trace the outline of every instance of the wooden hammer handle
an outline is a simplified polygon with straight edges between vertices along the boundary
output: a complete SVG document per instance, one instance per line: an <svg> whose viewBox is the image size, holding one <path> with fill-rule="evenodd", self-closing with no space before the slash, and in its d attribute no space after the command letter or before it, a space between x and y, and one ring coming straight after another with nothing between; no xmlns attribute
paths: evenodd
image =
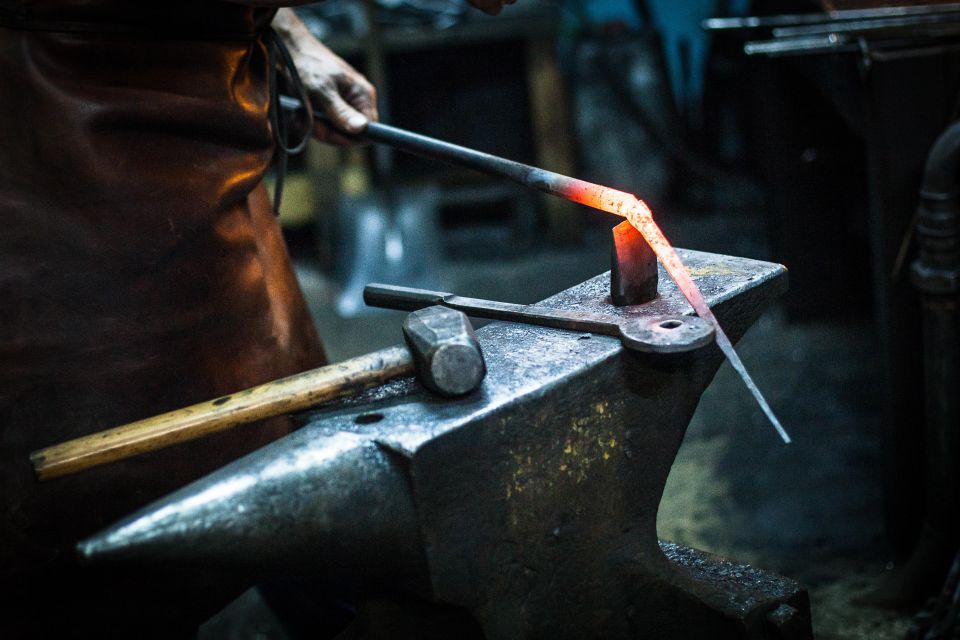
<svg viewBox="0 0 960 640"><path fill-rule="evenodd" d="M291 413L381 384L393 378L414 373L414 363L408 349L397 346L267 383L226 396L75 439L34 452L30 456L37 478L44 480L71 474L90 468L195 439L245 423Z"/></svg>

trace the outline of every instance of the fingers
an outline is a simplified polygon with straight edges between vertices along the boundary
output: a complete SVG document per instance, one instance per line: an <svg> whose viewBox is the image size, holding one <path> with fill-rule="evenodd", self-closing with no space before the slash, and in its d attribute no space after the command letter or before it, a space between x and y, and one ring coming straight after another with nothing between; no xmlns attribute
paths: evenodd
<svg viewBox="0 0 960 640"><path fill-rule="evenodd" d="M356 139L343 134L361 134L366 127L369 121L376 121L379 117L376 105L376 90L360 73L354 72L339 74L325 82L314 92L314 101L330 122L330 125L323 123L316 123L313 133L318 140L341 146L359 143Z"/></svg>
<svg viewBox="0 0 960 640"><path fill-rule="evenodd" d="M335 128L350 134L358 134L364 130L369 120L367 116L346 101L340 93L335 90L326 92L321 95L321 99L323 110Z"/></svg>
<svg viewBox="0 0 960 640"><path fill-rule="evenodd" d="M353 108L361 113L369 120L377 121L379 117L377 106L377 95L376 90L363 75L351 69L351 73L341 77L342 85L339 92Z"/></svg>
<svg viewBox="0 0 960 640"><path fill-rule="evenodd" d="M344 67L324 77L322 81L313 83L311 96L316 107L330 121L330 125L318 122L314 128L314 135L320 141L341 146L357 144L357 140L343 134L361 134L369 122L378 120L378 112L376 106L376 91L366 78L344 63Z"/></svg>

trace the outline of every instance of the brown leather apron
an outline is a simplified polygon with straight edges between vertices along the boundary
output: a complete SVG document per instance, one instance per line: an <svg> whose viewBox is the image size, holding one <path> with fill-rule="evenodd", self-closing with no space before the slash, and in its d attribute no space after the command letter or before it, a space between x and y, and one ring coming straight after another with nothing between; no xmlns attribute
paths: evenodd
<svg viewBox="0 0 960 640"><path fill-rule="evenodd" d="M37 448L237 390L322 364L325 359L261 182L274 150L268 118L267 55L263 32L274 12L208 0L153 3L125 0L0 0L0 578L5 584L65 562L73 543L142 505L285 433L285 421L251 426L140 458L43 484L34 481L26 456Z"/></svg>

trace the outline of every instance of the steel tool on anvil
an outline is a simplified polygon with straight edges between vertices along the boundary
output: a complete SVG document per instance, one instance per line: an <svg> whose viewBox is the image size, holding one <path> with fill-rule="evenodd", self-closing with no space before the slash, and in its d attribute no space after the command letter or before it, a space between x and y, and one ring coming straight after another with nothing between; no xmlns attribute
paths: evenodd
<svg viewBox="0 0 960 640"><path fill-rule="evenodd" d="M412 311L433 305L441 305L475 317L532 324L549 327L618 337L627 349L653 353L680 353L700 348L710 343L714 337L714 330L699 317L687 315L656 315L638 306L657 298L658 268L655 255L641 235L626 221L612 229L610 285L610 302L617 307L637 307L619 314L609 313L609 307L599 314L581 310L565 310L533 305L523 305L458 296L451 293L432 291L378 283L368 284L364 290L364 301L370 306Z"/></svg>
<svg viewBox="0 0 960 640"><path fill-rule="evenodd" d="M577 310L559 310L530 305L516 304L458 296L447 292L430 291L399 286L374 283L364 289L364 301L371 306L402 310L415 310L434 305L439 305L460 311L469 316L497 320L518 322L574 331L593 333L618 337L626 348L653 353L678 353L703 347L712 341L713 331L702 319L692 316L675 315L665 316L651 316L640 313L634 315L620 316L594 314Z"/></svg>
<svg viewBox="0 0 960 640"><path fill-rule="evenodd" d="M426 600L460 607L478 622L489 640L547 638L691 638L708 632L712 638L811 638L807 593L791 580L656 540L657 509L670 468L701 395L722 361L718 349L700 348L676 357L628 351L617 338L497 321L477 331L489 369L481 391L454 402L441 401L406 381L395 381L316 415L304 428L155 503L78 546L86 562L229 568L256 574L309 574L360 590L404 589ZM687 251L681 255L715 312L736 340L787 283L784 268L770 263ZM611 305L608 276L603 274L540 303L536 308L614 318L684 316L690 309L674 283L661 277L658 296L639 306Z"/></svg>
<svg viewBox="0 0 960 640"><path fill-rule="evenodd" d="M394 378L416 373L423 386L443 396L458 396L474 391L479 387L486 372L483 356L468 318L460 312L440 306L423 308L409 315L403 323L403 333L407 347L396 346L268 383L216 399L96 433L46 448L31 454L31 462L40 481L55 478L192 440L242 424L298 411L378 385Z"/></svg>

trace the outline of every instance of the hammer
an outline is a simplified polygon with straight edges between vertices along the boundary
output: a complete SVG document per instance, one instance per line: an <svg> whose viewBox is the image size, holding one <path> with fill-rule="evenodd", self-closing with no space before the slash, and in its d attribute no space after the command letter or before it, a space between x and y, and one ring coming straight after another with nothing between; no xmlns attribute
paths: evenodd
<svg viewBox="0 0 960 640"><path fill-rule="evenodd" d="M409 314L402 325L406 346L396 346L263 384L246 390L82 437L33 452L30 457L38 479L45 480L66 475L195 439L245 423L291 413L382 384L391 379L416 373L424 386L440 395L450 397L464 395L477 389L485 376L486 369L481 349L469 320L462 312L440 306L432 306Z"/></svg>

